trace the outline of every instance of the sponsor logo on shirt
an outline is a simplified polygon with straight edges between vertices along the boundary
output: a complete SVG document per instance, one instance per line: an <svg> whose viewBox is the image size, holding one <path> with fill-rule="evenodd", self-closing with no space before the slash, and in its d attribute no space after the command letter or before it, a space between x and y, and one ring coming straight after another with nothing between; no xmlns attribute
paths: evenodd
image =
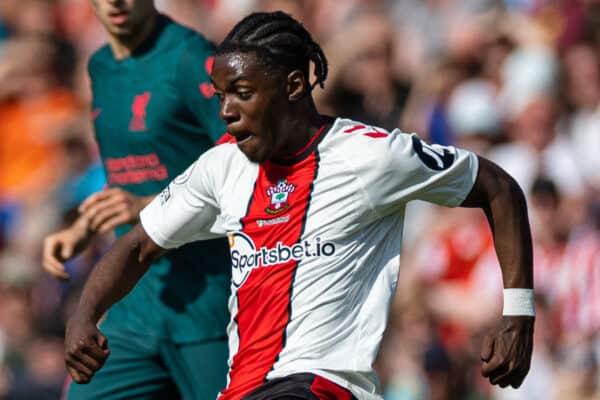
<svg viewBox="0 0 600 400"><path fill-rule="evenodd" d="M232 281L236 287L241 287L253 269L268 267L284 263L290 261L300 261L307 258L326 257L332 257L336 251L335 243L324 241L319 237L289 246L279 242L272 248L264 246L258 249L251 237L242 232L238 232L228 233L232 262Z"/></svg>
<svg viewBox="0 0 600 400"><path fill-rule="evenodd" d="M279 217L271 219L259 219L255 222L259 227L275 225L289 222L291 216L287 215L285 216Z"/></svg>
<svg viewBox="0 0 600 400"><path fill-rule="evenodd" d="M284 211L289 208L288 200L290 193L294 192L296 186L292 184L288 183L286 179L282 179L277 182L277 184L270 187L266 190L267 195L271 197L271 201L269 206L264 210L269 214L278 214Z"/></svg>
<svg viewBox="0 0 600 400"><path fill-rule="evenodd" d="M140 155L131 155L120 158L106 158L104 162L107 174L108 183L112 185L139 184L148 181L160 181L168 178L168 174L166 166L162 164L156 152Z"/></svg>

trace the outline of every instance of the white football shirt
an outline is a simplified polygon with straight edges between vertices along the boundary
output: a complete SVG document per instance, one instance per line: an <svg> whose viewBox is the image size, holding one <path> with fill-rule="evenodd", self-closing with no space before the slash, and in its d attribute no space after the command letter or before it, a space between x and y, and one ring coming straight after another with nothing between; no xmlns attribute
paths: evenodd
<svg viewBox="0 0 600 400"><path fill-rule="evenodd" d="M230 357L227 388L220 394L220 399L239 399L261 385L264 380L301 372L318 374L348 389L359 399L381 399L375 374L372 367L387 321L388 309L396 287L405 207L410 200L419 199L447 206L458 206L470 192L477 175L477 155L457 148L426 144L417 137L396 130L390 132L350 120L337 118L328 129L321 129L295 159L285 164L250 162L234 143L223 144L206 152L141 212L141 222L150 238L163 248L175 248L188 242L228 235L232 259L232 292L229 302L231 321L228 328Z"/></svg>

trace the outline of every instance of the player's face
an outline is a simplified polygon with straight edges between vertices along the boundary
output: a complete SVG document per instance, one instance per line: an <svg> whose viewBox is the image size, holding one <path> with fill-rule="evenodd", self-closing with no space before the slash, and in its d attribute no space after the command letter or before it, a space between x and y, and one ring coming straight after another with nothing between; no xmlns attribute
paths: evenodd
<svg viewBox="0 0 600 400"><path fill-rule="evenodd" d="M153 0L92 0L96 13L101 22L104 26L108 33L116 37L128 37L137 34L154 12L154 5Z"/></svg>
<svg viewBox="0 0 600 400"><path fill-rule="evenodd" d="M279 132L286 131L281 129L286 113L288 105L285 80L275 74L271 73L258 61L253 53L243 53L235 52L217 56L215 60L212 75L212 80L220 101L220 117L227 123L227 132L234 136L241 151L253 162L263 162L275 157L280 156L279 152L285 139Z"/></svg>

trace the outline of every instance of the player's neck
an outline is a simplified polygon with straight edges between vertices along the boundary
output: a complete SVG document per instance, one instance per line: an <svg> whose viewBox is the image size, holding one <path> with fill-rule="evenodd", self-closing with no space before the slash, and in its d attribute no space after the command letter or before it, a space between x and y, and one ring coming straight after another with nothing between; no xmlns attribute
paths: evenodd
<svg viewBox="0 0 600 400"><path fill-rule="evenodd" d="M158 12L155 12L140 28L138 31L129 36L125 37L112 35L109 32L109 44L112 50L114 56L118 61L130 56L136 49L139 46L151 35L157 21Z"/></svg>
<svg viewBox="0 0 600 400"><path fill-rule="evenodd" d="M289 118L286 118L282 129L286 129L282 133L286 140L281 146L276 157L277 158L288 158L296 154L305 147L306 147L313 137L321 127L323 123L323 119L317 110L312 100L303 105L302 110L295 110Z"/></svg>

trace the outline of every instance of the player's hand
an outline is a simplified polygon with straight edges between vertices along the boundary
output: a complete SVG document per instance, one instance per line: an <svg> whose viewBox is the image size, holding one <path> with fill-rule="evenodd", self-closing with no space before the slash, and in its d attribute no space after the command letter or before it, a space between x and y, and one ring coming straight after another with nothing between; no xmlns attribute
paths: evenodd
<svg viewBox="0 0 600 400"><path fill-rule="evenodd" d="M498 385L503 388L509 386L517 389L521 384L529 371L533 347L534 318L522 316L505 317L500 327L493 334L485 336L481 353L482 367L481 372L484 377L489 379L491 384Z"/></svg>
<svg viewBox="0 0 600 400"><path fill-rule="evenodd" d="M79 319L75 316L69 320L66 330L65 339L65 362L67 370L75 382L81 384L89 383L94 375L104 364L110 352L108 348L108 342L106 338L98 329L92 321Z"/></svg>
<svg viewBox="0 0 600 400"><path fill-rule="evenodd" d="M65 280L71 278L65 270L64 262L80 253L87 245L92 237L92 234L87 229L81 221L77 221L74 225L68 228L49 235L44 240L43 244L42 263L44 270L56 278Z"/></svg>
<svg viewBox="0 0 600 400"><path fill-rule="evenodd" d="M133 224L137 222L139 218L139 213L150 201L152 197L140 197L127 192L119 188L109 188L103 190L88 197L81 205L79 209L82 217L86 219L91 230L100 233L105 233L122 224Z"/></svg>

